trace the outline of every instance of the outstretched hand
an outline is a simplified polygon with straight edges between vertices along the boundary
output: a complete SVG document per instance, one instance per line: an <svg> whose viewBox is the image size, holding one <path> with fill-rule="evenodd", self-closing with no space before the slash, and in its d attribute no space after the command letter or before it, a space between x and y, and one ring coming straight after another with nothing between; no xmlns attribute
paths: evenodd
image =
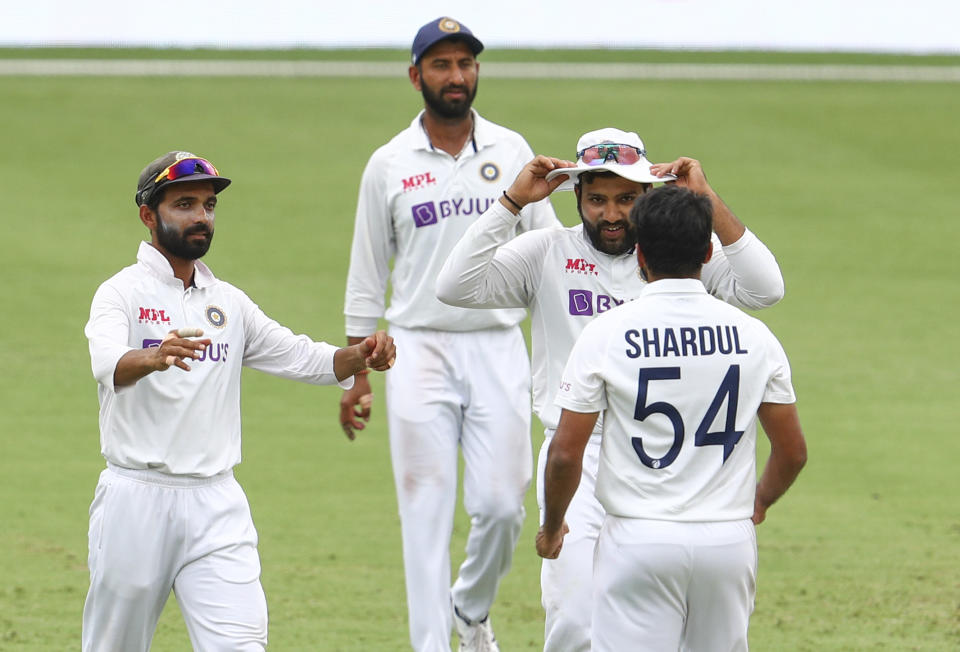
<svg viewBox="0 0 960 652"><path fill-rule="evenodd" d="M191 327L186 327L169 331L162 340L160 346L155 349L154 369L158 371L165 371L173 365L185 371L190 371L191 367L184 362L184 358L193 359L200 358L199 353L203 352L211 343L210 339L195 340L186 338L200 337L203 333L202 329Z"/></svg>
<svg viewBox="0 0 960 652"><path fill-rule="evenodd" d="M341 351L347 352L346 359L353 359L351 373L355 374L353 388L344 391L340 401L339 422L344 433L351 440L355 439L355 431L364 429L371 416L373 396L368 377L369 370L386 371L395 365L396 358L396 348L393 338L384 331L378 331ZM363 366L357 370L361 359Z"/></svg>
<svg viewBox="0 0 960 652"><path fill-rule="evenodd" d="M510 187L506 192L510 199L522 206L541 200L547 197L560 185L568 179L568 175L559 175L548 182L545 177L548 173L559 168L575 167L574 163L570 161L539 155L524 166ZM513 211L516 208L507 203L507 207Z"/></svg>

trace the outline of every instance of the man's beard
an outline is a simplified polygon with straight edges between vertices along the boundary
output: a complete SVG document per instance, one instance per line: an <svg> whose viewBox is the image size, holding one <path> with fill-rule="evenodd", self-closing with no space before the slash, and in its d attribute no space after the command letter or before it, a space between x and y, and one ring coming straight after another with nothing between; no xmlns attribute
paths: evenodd
<svg viewBox="0 0 960 652"><path fill-rule="evenodd" d="M581 217L584 230L595 249L604 253L612 255L618 255L626 253L634 249L636 234L633 224L628 220L616 222L609 222L601 220L595 227L588 220L584 219L581 211ZM622 226L624 230L624 237L618 244L604 240L601 235L601 231L602 227L611 225Z"/></svg>
<svg viewBox="0 0 960 652"><path fill-rule="evenodd" d="M186 260L195 260L205 256L212 242L213 230L202 224L197 224L185 229L182 234L177 232L162 220L158 211L157 216L158 227L157 232L158 243L168 252L175 257ZM191 241L189 236L199 234L207 234L207 239Z"/></svg>
<svg viewBox="0 0 960 652"><path fill-rule="evenodd" d="M475 84L472 90L466 85L449 85L445 87L438 93L434 92L427 84L423 83L420 88L426 105L432 112L445 119L463 119L469 112L476 94L478 84ZM443 93L454 89L463 91L466 95L465 100L451 101L444 99Z"/></svg>

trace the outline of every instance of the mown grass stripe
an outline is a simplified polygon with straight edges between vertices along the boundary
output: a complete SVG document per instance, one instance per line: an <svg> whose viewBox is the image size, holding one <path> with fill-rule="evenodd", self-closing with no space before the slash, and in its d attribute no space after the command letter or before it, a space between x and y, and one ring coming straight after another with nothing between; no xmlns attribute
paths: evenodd
<svg viewBox="0 0 960 652"><path fill-rule="evenodd" d="M960 66L814 64L646 63L577 63L491 62L482 64L484 78L525 79L652 79L675 80L916 82L960 83ZM394 62L337 61L159 60L105 59L0 59L0 76L187 76L238 77L400 77L406 74L406 64Z"/></svg>

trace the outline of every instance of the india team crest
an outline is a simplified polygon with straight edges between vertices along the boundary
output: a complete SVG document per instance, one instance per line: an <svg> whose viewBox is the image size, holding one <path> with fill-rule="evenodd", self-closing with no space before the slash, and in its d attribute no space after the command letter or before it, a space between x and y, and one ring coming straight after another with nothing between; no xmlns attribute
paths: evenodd
<svg viewBox="0 0 960 652"><path fill-rule="evenodd" d="M487 162L480 166L480 174L483 179L489 182L492 182L498 179L500 175L499 167L494 162Z"/></svg>
<svg viewBox="0 0 960 652"><path fill-rule="evenodd" d="M205 313L208 323L214 327L220 329L224 328L227 322L226 316L222 309L216 306L208 306Z"/></svg>
<svg viewBox="0 0 960 652"><path fill-rule="evenodd" d="M459 32L461 28L459 23L455 20L448 17L444 17L438 24L438 28L442 31L448 33L455 33Z"/></svg>

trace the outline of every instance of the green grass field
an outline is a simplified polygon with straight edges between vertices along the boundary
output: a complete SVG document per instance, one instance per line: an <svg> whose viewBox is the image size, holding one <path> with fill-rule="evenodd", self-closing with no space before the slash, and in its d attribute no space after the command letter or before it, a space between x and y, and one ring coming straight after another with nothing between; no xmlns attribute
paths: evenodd
<svg viewBox="0 0 960 652"><path fill-rule="evenodd" d="M957 388L960 376L958 271L950 259L960 237L956 190L960 90L956 84L485 80L475 105L487 117L522 132L537 152L568 157L580 133L610 124L639 131L656 162L687 154L701 160L714 187L777 255L787 281L786 299L759 315L776 331L791 358L810 460L796 485L760 526L760 583L750 639L755 650L955 650L960 648L960 490ZM273 317L316 338L343 342L343 289L359 177L370 152L408 124L422 102L405 79L132 78L0 77L0 188L5 228L0 266L5 279L0 321L0 564L0 650L77 650L85 591L87 510L103 460L99 455L96 392L82 330L96 285L134 260L137 242L146 236L132 203L136 177L145 162L170 149L186 148L211 158L235 184L220 198L216 241L207 260L218 276L239 285ZM338 389L303 386L251 372L244 376L244 461L238 469L258 526L274 650L407 650L400 540L379 378L375 420L356 442L347 442L336 425ZM542 644L535 500L530 492L526 529L492 616L503 650L538 649ZM178 609L171 599L152 647L160 652L190 649ZM467 520L460 509L452 546L455 563L461 561ZM577 220L570 195L554 201L566 224ZM918 63L959 64L957 58L908 58ZM0 53L4 57L50 55L30 50ZM729 56L701 54L699 60L728 60Z"/></svg>

